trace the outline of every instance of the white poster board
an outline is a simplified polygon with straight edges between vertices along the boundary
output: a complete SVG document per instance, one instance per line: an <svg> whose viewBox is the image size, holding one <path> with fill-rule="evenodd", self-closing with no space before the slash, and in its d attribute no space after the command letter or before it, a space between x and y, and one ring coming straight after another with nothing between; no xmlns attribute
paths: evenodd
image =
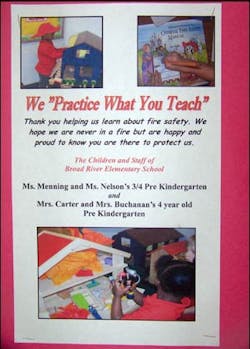
<svg viewBox="0 0 250 349"><path fill-rule="evenodd" d="M172 346L219 345L220 214L220 128L221 116L220 51L221 10L219 4L128 3L82 4L70 4L42 5L12 5L12 51L18 53L12 56L12 132L14 280L15 304L15 338L16 342L99 344L164 345ZM196 318L194 322L162 321L119 321L65 320L39 319L38 315L37 250L37 227L97 227L108 228L163 227L180 229L191 228L196 230ZM216 72L214 86L138 86L138 40L137 36L138 16L157 16L176 17L186 16L201 17L214 16L215 22L214 60ZM102 86L97 88L29 88L33 83L26 74L28 68L35 77L36 57L33 66L25 61L31 51L36 52L38 43L20 43L20 17L64 17L64 37L54 45L67 46L72 37L86 30L102 37L103 71ZM90 20L98 19L98 28L90 21L85 21L86 17ZM71 24L82 19L84 24L80 27ZM130 333L124 337L120 333Z"/></svg>

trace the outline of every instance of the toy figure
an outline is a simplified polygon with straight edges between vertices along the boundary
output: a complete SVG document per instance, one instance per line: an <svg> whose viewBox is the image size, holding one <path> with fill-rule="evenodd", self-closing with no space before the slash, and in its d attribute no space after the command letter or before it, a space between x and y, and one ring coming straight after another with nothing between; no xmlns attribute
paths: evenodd
<svg viewBox="0 0 250 349"><path fill-rule="evenodd" d="M123 272L119 273L118 278L120 286L124 288L130 287L126 295L128 299L133 299L134 297L134 293L133 289L140 281L140 277L135 270L131 269L127 267Z"/></svg>

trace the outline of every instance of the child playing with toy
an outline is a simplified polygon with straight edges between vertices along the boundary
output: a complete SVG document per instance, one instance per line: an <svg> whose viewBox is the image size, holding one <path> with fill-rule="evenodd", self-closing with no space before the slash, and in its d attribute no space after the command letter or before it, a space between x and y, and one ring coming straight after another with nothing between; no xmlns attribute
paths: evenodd
<svg viewBox="0 0 250 349"><path fill-rule="evenodd" d="M56 64L57 60L62 57L65 48L56 48L52 41L54 34L61 28L58 26L54 26L49 23L44 23L39 26L37 33L32 38L41 37L41 41L40 41L38 49L38 62L35 68L37 70L40 79L39 84L39 88L48 88L50 76Z"/></svg>
<svg viewBox="0 0 250 349"><path fill-rule="evenodd" d="M145 296L136 289L136 285L129 285L125 286L117 280L113 282L112 293L113 291L113 297L111 311L111 319L140 320L178 320L181 316L187 307L191 306L191 301L194 297L195 289L195 273L194 264L186 261L180 261L172 259L168 254L160 257L156 263L157 278L158 280L156 293L150 296ZM133 289L134 295L133 299L140 307L131 313L123 314L121 298L128 293Z"/></svg>

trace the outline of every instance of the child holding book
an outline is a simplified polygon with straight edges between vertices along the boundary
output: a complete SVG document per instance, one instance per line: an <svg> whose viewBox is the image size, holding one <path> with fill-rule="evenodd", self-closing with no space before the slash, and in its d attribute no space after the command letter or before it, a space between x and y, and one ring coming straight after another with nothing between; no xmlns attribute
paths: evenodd
<svg viewBox="0 0 250 349"><path fill-rule="evenodd" d="M118 280L114 282L112 287L113 297L111 311L111 319L142 320L178 320L181 316L187 307L191 306L191 299L194 298L195 280L194 264L184 261L173 260L171 256L165 255L160 257L156 263L156 268L158 281L157 286L157 292L150 296L145 296L136 289L136 286L123 286ZM129 292L132 288L134 292L134 300L140 307L131 313L123 315L121 298Z"/></svg>
<svg viewBox="0 0 250 349"><path fill-rule="evenodd" d="M53 40L54 34L61 28L58 26L56 27L49 23L44 23L39 26L37 33L32 37L41 37L38 49L38 62L35 68L38 72L40 81L39 82L39 88L44 88L48 87L49 83L50 76L56 64L57 60L62 57L65 48L56 48L53 43L52 38Z"/></svg>

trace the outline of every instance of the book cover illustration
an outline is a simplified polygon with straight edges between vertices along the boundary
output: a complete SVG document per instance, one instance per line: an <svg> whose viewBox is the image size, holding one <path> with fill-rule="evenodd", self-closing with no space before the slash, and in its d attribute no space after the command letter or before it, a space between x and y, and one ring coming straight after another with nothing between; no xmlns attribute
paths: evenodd
<svg viewBox="0 0 250 349"><path fill-rule="evenodd" d="M201 20L195 19L190 19L186 20L182 20L167 22L160 25L153 24L139 25L138 28L138 86L179 86L184 84L181 80L180 72L167 69L164 63L164 59L169 53L176 52L181 55L186 59L204 63L208 63L208 57L204 32L203 23ZM194 77L190 76L185 84L189 85L204 84L204 81L198 81Z"/></svg>

